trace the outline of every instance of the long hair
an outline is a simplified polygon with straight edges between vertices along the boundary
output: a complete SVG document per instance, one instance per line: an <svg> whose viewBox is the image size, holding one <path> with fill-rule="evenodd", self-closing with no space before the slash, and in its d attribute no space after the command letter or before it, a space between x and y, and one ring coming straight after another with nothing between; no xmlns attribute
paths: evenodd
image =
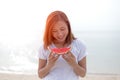
<svg viewBox="0 0 120 80"><path fill-rule="evenodd" d="M71 44L72 40L76 39L75 38L72 33L70 23L68 18L64 12L60 11L55 11L50 14L49 15L47 18L46 23L44 35L43 41L44 43L44 48L47 49L47 45L48 46L54 41L52 35L52 27L59 21L63 21L67 24L68 28L68 32L69 31L67 36L66 39L65 43L70 44Z"/></svg>

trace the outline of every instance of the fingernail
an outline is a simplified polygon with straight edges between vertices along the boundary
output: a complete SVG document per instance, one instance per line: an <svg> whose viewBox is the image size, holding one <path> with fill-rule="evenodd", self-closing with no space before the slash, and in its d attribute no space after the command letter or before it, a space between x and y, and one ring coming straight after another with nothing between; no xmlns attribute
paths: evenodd
<svg viewBox="0 0 120 80"><path fill-rule="evenodd" d="M56 55L55 53L54 57L58 57L57 53Z"/></svg>
<svg viewBox="0 0 120 80"><path fill-rule="evenodd" d="M54 55L54 53L50 54L53 55Z"/></svg>
<svg viewBox="0 0 120 80"><path fill-rule="evenodd" d="M67 58L68 57L65 53L64 57Z"/></svg>

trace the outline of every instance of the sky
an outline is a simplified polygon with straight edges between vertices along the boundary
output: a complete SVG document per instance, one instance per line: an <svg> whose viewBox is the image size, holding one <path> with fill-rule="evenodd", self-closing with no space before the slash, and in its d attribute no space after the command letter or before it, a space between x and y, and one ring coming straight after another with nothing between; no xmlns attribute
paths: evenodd
<svg viewBox="0 0 120 80"><path fill-rule="evenodd" d="M0 0L0 45L11 45L8 47L14 47L23 46L29 44L29 45L33 44L33 42L37 45L39 41L42 37L44 32L45 22L48 15L50 13L55 10L59 10L64 11L67 15L71 23L72 28L75 32L76 30L81 31L120 31L120 0Z"/></svg>

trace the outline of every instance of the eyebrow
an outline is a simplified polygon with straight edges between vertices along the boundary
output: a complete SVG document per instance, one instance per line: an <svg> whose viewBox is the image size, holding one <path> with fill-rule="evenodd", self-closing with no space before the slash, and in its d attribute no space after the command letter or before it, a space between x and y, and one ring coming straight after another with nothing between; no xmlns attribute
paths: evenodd
<svg viewBox="0 0 120 80"><path fill-rule="evenodd" d="M62 28L62 29L66 27L61 26L60 29ZM56 28L51 29L54 30L56 30Z"/></svg>
<svg viewBox="0 0 120 80"><path fill-rule="evenodd" d="M52 31L58 31L56 29L52 29Z"/></svg>

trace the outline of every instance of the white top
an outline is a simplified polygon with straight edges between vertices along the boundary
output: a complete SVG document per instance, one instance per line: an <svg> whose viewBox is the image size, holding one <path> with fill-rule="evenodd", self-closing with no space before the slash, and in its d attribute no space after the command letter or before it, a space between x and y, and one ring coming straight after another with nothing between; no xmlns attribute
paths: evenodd
<svg viewBox="0 0 120 80"><path fill-rule="evenodd" d="M60 56L56 62L55 65L51 70L47 76L44 76L46 77L42 79L44 80L79 80L79 76L77 76L74 72L72 67ZM86 48L84 44L80 40L76 39L75 41L74 39L70 46L72 46L72 47L71 51L76 58L76 60L77 62L81 60L81 59L87 55ZM44 49L43 44L40 48L39 55L38 55L40 60L41 59L47 60L50 53L49 51ZM55 48L55 45L53 44L51 44L50 47Z"/></svg>

